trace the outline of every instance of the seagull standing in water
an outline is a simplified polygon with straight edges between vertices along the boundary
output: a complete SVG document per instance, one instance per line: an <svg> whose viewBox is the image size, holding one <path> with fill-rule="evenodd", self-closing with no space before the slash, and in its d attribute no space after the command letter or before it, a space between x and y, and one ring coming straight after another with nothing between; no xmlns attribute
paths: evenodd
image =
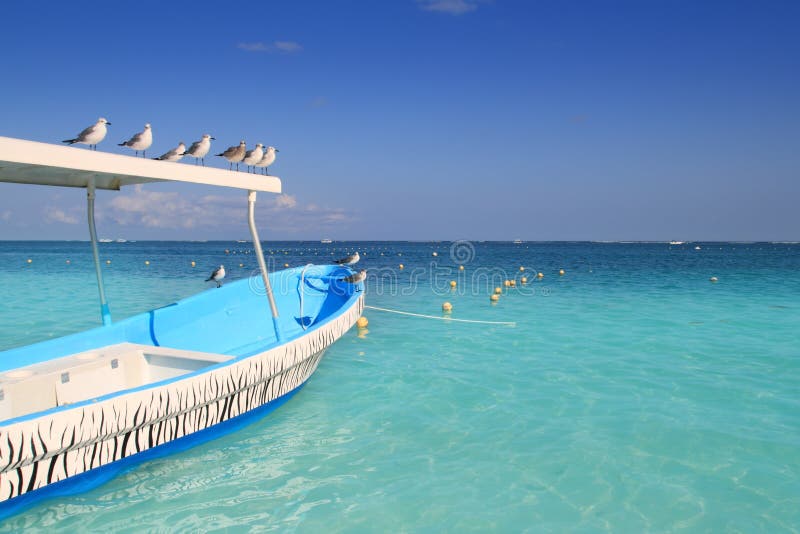
<svg viewBox="0 0 800 534"><path fill-rule="evenodd" d="M222 285L220 281L225 277L225 272L224 265L220 265L217 269L213 271L209 277L204 281L212 281L216 282L218 289Z"/></svg>
<svg viewBox="0 0 800 534"><path fill-rule="evenodd" d="M183 155L191 156L195 158L195 163L196 165L199 159L204 167L204 158L210 149L210 140L214 140L216 139L208 134L204 134L200 140L193 143L188 150L183 153Z"/></svg>
<svg viewBox="0 0 800 534"><path fill-rule="evenodd" d="M177 147L160 156L152 159L173 162L179 161L183 156L186 150L185 144L181 141Z"/></svg>
<svg viewBox="0 0 800 534"><path fill-rule="evenodd" d="M238 172L238 164L244 159L246 152L246 144L243 139L238 146L234 146L230 147L222 153L216 155L223 157L229 161L230 165L229 170L232 170L233 163L236 163L237 170Z"/></svg>
<svg viewBox="0 0 800 534"><path fill-rule="evenodd" d="M137 157L139 152L142 151L142 156L146 158L146 149L150 147L153 140L152 135L151 124L146 123L142 132L136 134L127 141L119 144L118 146L123 146L128 147L134 150Z"/></svg>
<svg viewBox="0 0 800 534"><path fill-rule="evenodd" d="M257 143L255 149L246 152L242 162L248 166L248 172L250 172L251 168L257 163L261 161L263 154L263 144Z"/></svg>
<svg viewBox="0 0 800 534"><path fill-rule="evenodd" d="M255 164L256 167L265 167L265 175L268 175L268 166L275 162L276 156L276 152L279 152L279 150L269 145L264 153L260 161Z"/></svg>
<svg viewBox="0 0 800 534"><path fill-rule="evenodd" d="M89 145L89 149L96 150L96 145L105 138L107 131L107 127L105 126L112 124L102 117L101 116L95 124L84 129L76 138L65 140L63 142L71 145L77 143Z"/></svg>
<svg viewBox="0 0 800 534"><path fill-rule="evenodd" d="M355 253L349 256L334 261L335 264L351 266L355 264L360 260L360 256L357 250Z"/></svg>

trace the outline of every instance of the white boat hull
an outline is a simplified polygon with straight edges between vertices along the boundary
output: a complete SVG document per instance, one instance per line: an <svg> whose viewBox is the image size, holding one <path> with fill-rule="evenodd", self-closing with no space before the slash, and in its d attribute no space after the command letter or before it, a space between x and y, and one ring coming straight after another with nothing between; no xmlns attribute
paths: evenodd
<svg viewBox="0 0 800 534"><path fill-rule="evenodd" d="M261 353L214 367L210 370L181 379L100 398L89 404L84 403L71 409L46 412L39 416L3 426L0 430L0 503L111 464L213 427L257 409L290 393L305 383L317 367L326 349L351 328L363 312L363 295L334 320L294 340Z"/></svg>

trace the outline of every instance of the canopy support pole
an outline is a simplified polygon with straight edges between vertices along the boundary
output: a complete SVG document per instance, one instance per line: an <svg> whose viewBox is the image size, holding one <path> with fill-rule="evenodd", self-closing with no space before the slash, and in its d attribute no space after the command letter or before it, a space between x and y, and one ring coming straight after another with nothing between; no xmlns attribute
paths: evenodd
<svg viewBox="0 0 800 534"><path fill-rule="evenodd" d="M257 259L264 284L272 315L275 332L278 342L283 342L283 337L279 323L279 315L269 280L268 273L255 223L254 212L257 192L251 189L248 193L248 221Z"/></svg>
<svg viewBox="0 0 800 534"><path fill-rule="evenodd" d="M94 214L95 188L95 180L92 176L87 183L87 212L90 236L94 263L100 299L100 305L103 326L111 325L112 321L110 311L105 294L101 268L100 265Z"/></svg>

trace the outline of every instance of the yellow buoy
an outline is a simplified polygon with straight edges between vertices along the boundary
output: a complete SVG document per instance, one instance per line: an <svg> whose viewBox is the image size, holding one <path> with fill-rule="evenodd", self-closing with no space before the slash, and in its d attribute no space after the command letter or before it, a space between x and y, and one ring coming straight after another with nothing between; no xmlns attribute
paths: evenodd
<svg viewBox="0 0 800 534"><path fill-rule="evenodd" d="M495 294L501 294L502 292L502 288L498 287L496 287L494 291Z"/></svg>
<svg viewBox="0 0 800 534"><path fill-rule="evenodd" d="M225 254L229 254L230 253L229 249L225 249Z"/></svg>
<svg viewBox="0 0 800 534"><path fill-rule="evenodd" d="M515 287L516 285L516 281L512 279L512 280L509 281L509 283L511 287Z"/></svg>
<svg viewBox="0 0 800 534"><path fill-rule="evenodd" d="M717 282L718 280L718 278L714 276L713 275L710 279L711 282Z"/></svg>
<svg viewBox="0 0 800 534"><path fill-rule="evenodd" d="M565 270L564 269L560 269L559 271L559 275L563 276L565 274Z"/></svg>
<svg viewBox="0 0 800 534"><path fill-rule="evenodd" d="M244 267L244 266L241 262L239 265L240 268Z"/></svg>
<svg viewBox="0 0 800 534"><path fill-rule="evenodd" d="M106 264L110 264L111 262L111 260L106 260Z"/></svg>
<svg viewBox="0 0 800 534"><path fill-rule="evenodd" d="M191 264L192 267L195 267L196 266L196 262L194 261L192 261Z"/></svg>
<svg viewBox="0 0 800 534"><path fill-rule="evenodd" d="M520 266L519 269L520 272L522 272L526 269L525 268L524 266Z"/></svg>
<svg viewBox="0 0 800 534"><path fill-rule="evenodd" d="M358 328L365 328L367 327L369 322L367 318L363 316L362 316L360 317L359 317L356 323Z"/></svg>
<svg viewBox="0 0 800 534"><path fill-rule="evenodd" d="M457 284L458 283L454 280L450 281L450 287L452 288L456 288Z"/></svg>
<svg viewBox="0 0 800 534"><path fill-rule="evenodd" d="M544 274L541 272L540 271L537 275L538 278L540 279L544 277Z"/></svg>
<svg viewBox="0 0 800 534"><path fill-rule="evenodd" d="M399 269L402 269L400 270L404 269L404 264L400 263L402 264L399 264Z"/></svg>
<svg viewBox="0 0 800 534"><path fill-rule="evenodd" d="M445 302L442 304L442 308L443 312L448 313L452 311L452 304L449 302Z"/></svg>
<svg viewBox="0 0 800 534"><path fill-rule="evenodd" d="M432 255L433 257L437 257L438 256L438 252L433 252Z"/></svg>
<svg viewBox="0 0 800 534"><path fill-rule="evenodd" d="M489 297L492 302L496 302L499 301L500 295L498 294L493 294Z"/></svg>
<svg viewBox="0 0 800 534"><path fill-rule="evenodd" d="M286 262L284 265L285 268L288 268L289 266L288 262L287 264Z"/></svg>
<svg viewBox="0 0 800 534"><path fill-rule="evenodd" d="M149 265L150 263L150 261L149 260L145 260L145 265Z"/></svg>
<svg viewBox="0 0 800 534"><path fill-rule="evenodd" d="M504 286L506 287L510 287L510 280L505 280L504 282Z"/></svg>
<svg viewBox="0 0 800 534"><path fill-rule="evenodd" d="M66 260L66 264L70 264L71 263L70 260Z"/></svg>
<svg viewBox="0 0 800 534"><path fill-rule="evenodd" d="M463 271L464 270L464 266L462 265L460 265L459 268L460 271Z"/></svg>
<svg viewBox="0 0 800 534"><path fill-rule="evenodd" d="M523 277L525 276L521 277L520 281L523 285L527 283L527 277Z"/></svg>
<svg viewBox="0 0 800 534"><path fill-rule="evenodd" d="M30 263L28 264L32 263L32 259L27 259L27 263Z"/></svg>

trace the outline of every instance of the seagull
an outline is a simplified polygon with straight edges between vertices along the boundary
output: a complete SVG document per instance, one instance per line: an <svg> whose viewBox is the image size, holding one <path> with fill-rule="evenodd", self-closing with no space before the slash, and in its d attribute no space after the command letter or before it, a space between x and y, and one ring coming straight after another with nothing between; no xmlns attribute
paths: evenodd
<svg viewBox="0 0 800 534"><path fill-rule="evenodd" d="M341 265L346 265L351 266L355 264L360 260L360 256L358 251L353 254L344 258L339 259L334 261L333 263Z"/></svg>
<svg viewBox="0 0 800 534"><path fill-rule="evenodd" d="M101 116L95 124L85 129L75 138L62 141L71 145L77 143L89 145L90 149L96 150L96 145L105 138L107 131L106 126L112 124L102 117Z"/></svg>
<svg viewBox="0 0 800 534"><path fill-rule="evenodd" d="M216 139L208 134L204 134L200 141L196 141L190 146L189 150L185 151L182 155L188 155L195 158L195 165L200 160L204 167L204 157L210 149L210 140L214 140Z"/></svg>
<svg viewBox="0 0 800 534"><path fill-rule="evenodd" d="M248 173L253 165L261 161L263 154L263 144L257 143L255 149L246 152L242 162L248 166Z"/></svg>
<svg viewBox="0 0 800 534"><path fill-rule="evenodd" d="M230 147L222 153L215 155L217 156L221 156L228 160L230 164L229 170L232 170L233 163L236 163L238 172L238 164L242 161L245 156L246 150L246 144L243 139L238 146L234 146Z"/></svg>
<svg viewBox="0 0 800 534"><path fill-rule="evenodd" d="M365 269L363 269L357 273L351 275L343 278L340 280L348 283L353 284L357 284L362 282L366 279L367 273Z"/></svg>
<svg viewBox="0 0 800 534"><path fill-rule="evenodd" d="M265 174L268 175L268 166L275 162L276 156L276 152L280 151L270 145L265 151L263 156L259 162L254 165L257 167L265 167Z"/></svg>
<svg viewBox="0 0 800 534"><path fill-rule="evenodd" d="M221 287L221 281L225 276L225 272L224 265L220 265L217 269L212 272L208 279L204 280L207 282L212 280L217 283L217 288Z"/></svg>
<svg viewBox="0 0 800 534"><path fill-rule="evenodd" d="M146 123L142 132L136 134L127 141L119 144L118 146L125 146L134 150L137 157L139 152L142 151L144 158L146 154L146 149L150 147L152 143L152 137L151 124Z"/></svg>
<svg viewBox="0 0 800 534"><path fill-rule="evenodd" d="M181 141L177 147L160 156L152 159L173 162L179 161L183 156L186 150L185 144Z"/></svg>

